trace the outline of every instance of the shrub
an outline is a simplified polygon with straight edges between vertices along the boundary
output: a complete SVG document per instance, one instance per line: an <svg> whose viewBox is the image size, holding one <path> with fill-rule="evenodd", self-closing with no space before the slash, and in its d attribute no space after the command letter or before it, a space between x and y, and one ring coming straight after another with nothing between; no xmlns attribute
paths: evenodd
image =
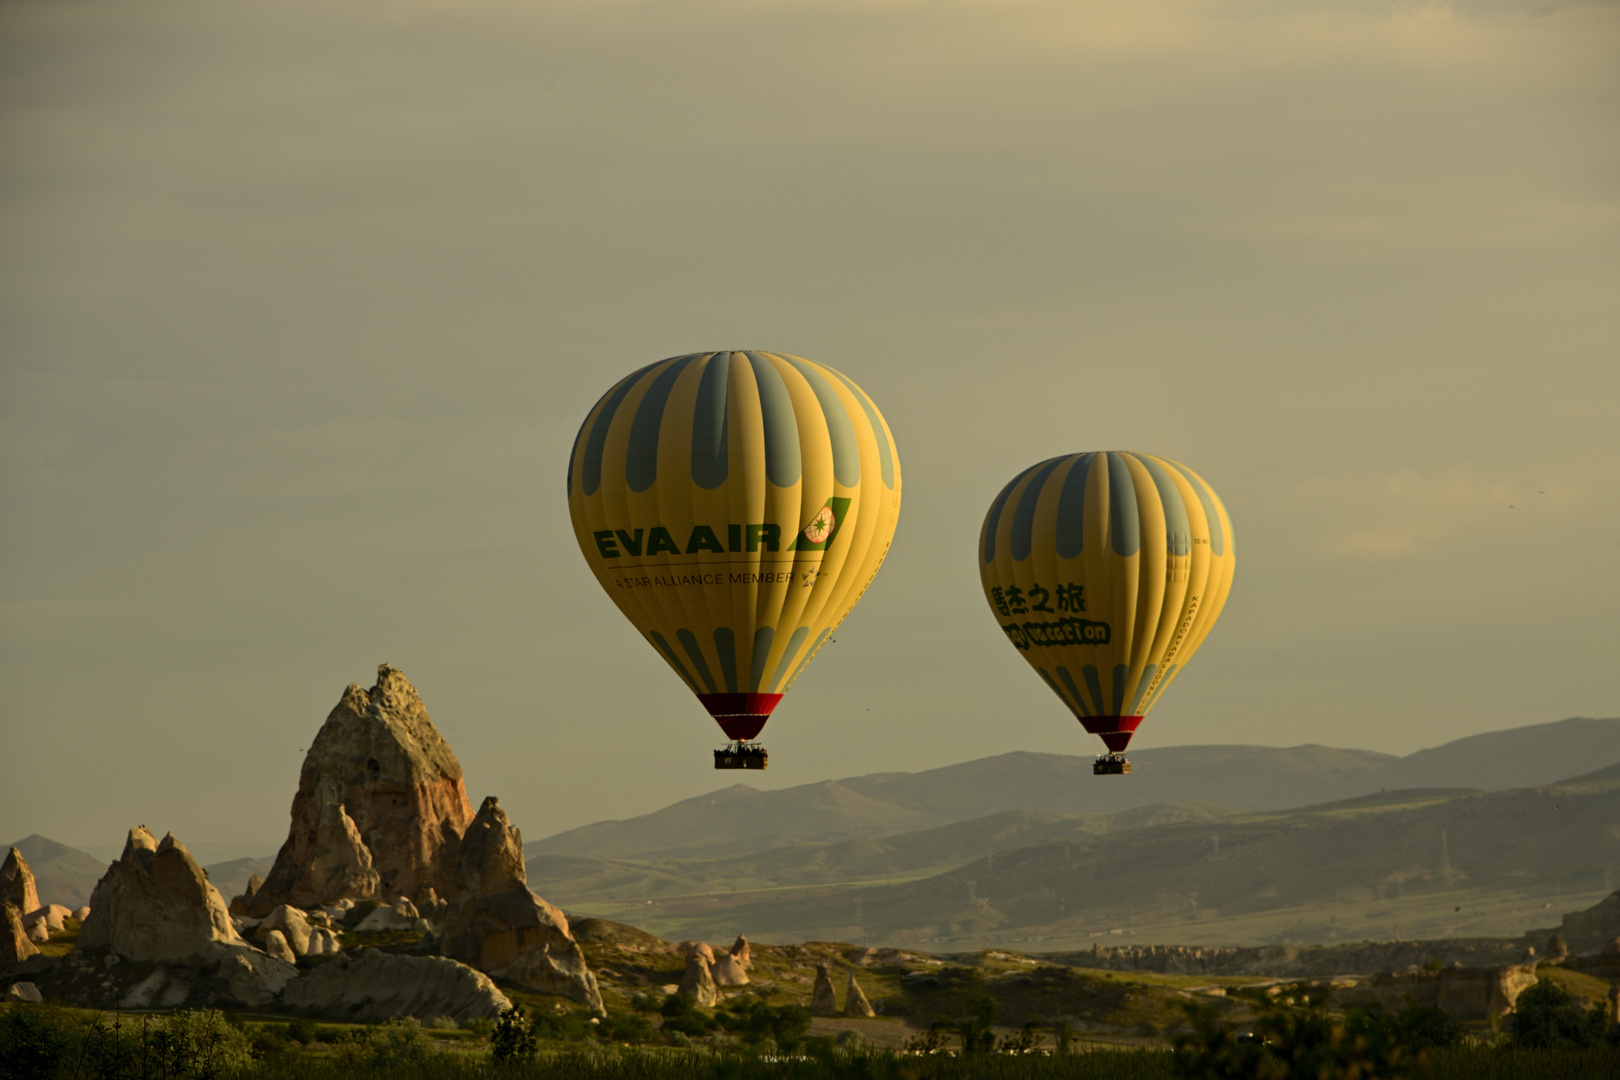
<svg viewBox="0 0 1620 1080"><path fill-rule="evenodd" d="M490 1036L492 1057L498 1062L531 1060L537 1052L537 1042L527 1016L522 1007L516 1005L502 1011Z"/></svg>
<svg viewBox="0 0 1620 1080"><path fill-rule="evenodd" d="M1517 999L1514 1012L1507 1018L1510 1041L1517 1046L1539 1048L1575 1048L1591 1046L1605 1039L1608 1025L1601 1006L1595 1006L1584 1015L1576 1009L1574 999L1563 985L1551 979L1542 979L1522 992Z"/></svg>

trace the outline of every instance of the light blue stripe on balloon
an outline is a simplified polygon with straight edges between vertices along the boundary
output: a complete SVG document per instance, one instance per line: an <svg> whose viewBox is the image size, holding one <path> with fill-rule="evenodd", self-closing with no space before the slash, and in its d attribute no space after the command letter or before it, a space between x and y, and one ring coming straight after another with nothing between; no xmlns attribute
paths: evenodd
<svg viewBox="0 0 1620 1080"><path fill-rule="evenodd" d="M1010 552L1014 561L1022 561L1030 556L1033 544L1033 525L1038 501L1045 483L1053 471L1064 459L1060 457L1051 459L1041 465L1038 471L1025 488L1015 509L1010 538Z"/></svg>
<svg viewBox="0 0 1620 1080"><path fill-rule="evenodd" d="M753 641L751 654L749 692L760 692L765 667L774 636L774 627L764 626L756 629Z"/></svg>
<svg viewBox="0 0 1620 1080"><path fill-rule="evenodd" d="M1031 472L1041 467L1042 463L1038 463L1018 473L1001 491L993 502L985 521L982 541L982 558L986 564L991 563L995 556L995 540L1001 514L1008 499L1021 480Z"/></svg>
<svg viewBox="0 0 1620 1080"><path fill-rule="evenodd" d="M885 428L874 406L867 395L847 378L835 370L828 368L845 385L860 404L867 417L877 443L880 461L880 473L886 487L890 489L894 488L894 462Z"/></svg>
<svg viewBox="0 0 1620 1080"><path fill-rule="evenodd" d="M1088 664L1083 667L1082 673L1088 689L1090 690L1095 711L1092 715L1099 716L1107 715L1104 704L1098 669L1093 665Z"/></svg>
<svg viewBox="0 0 1620 1080"><path fill-rule="evenodd" d="M583 465L583 478L584 494L593 496L600 486L602 461L607 435L617 409L625 397L637 383L642 375L658 365L652 363L628 376L604 396L604 403L597 415L586 443Z"/></svg>
<svg viewBox="0 0 1620 1080"><path fill-rule="evenodd" d="M789 393L778 371L766 357L758 353L747 352L757 383L762 415L767 479L778 487L788 487L797 483L801 474L801 463L797 420Z"/></svg>
<svg viewBox="0 0 1620 1080"><path fill-rule="evenodd" d="M1079 454L1065 477L1059 498L1056 525L1056 547L1058 555L1063 558L1073 558L1083 553L1085 534L1085 505L1087 484L1094 454Z"/></svg>
<svg viewBox="0 0 1620 1080"><path fill-rule="evenodd" d="M793 367L806 379L825 415L833 459L835 481L847 487L857 486L860 476L860 460L858 447L850 418L841 400L819 372L805 362L795 357L776 354Z"/></svg>
<svg viewBox="0 0 1620 1080"><path fill-rule="evenodd" d="M695 669L710 693L718 693L718 688L713 679L696 637L690 630L681 629L677 631L677 637L691 660Z"/></svg>
<svg viewBox="0 0 1620 1080"><path fill-rule="evenodd" d="M790 687L798 674L816 653L831 631L825 628L806 651L803 657L795 666L790 676L781 685Z"/></svg>
<svg viewBox="0 0 1620 1080"><path fill-rule="evenodd" d="M653 631L649 633L654 642L694 693L703 693L697 683L688 672L677 655L660 633Z"/></svg>
<svg viewBox="0 0 1620 1080"><path fill-rule="evenodd" d="M1132 703L1130 715L1140 715L1138 711L1147 690L1151 683L1157 668L1157 664L1147 664L1142 674Z"/></svg>
<svg viewBox="0 0 1620 1080"><path fill-rule="evenodd" d="M1209 529L1211 551L1214 556L1221 557L1224 553L1224 535L1221 521L1207 487L1198 479L1183 470L1178 470L1197 494L1204 510Z"/></svg>
<svg viewBox="0 0 1620 1080"><path fill-rule="evenodd" d="M738 692L737 670L735 648L735 635L729 627L719 627L714 630L713 637L727 691L733 693Z"/></svg>
<svg viewBox="0 0 1620 1080"><path fill-rule="evenodd" d="M1140 547L1140 522L1134 484L1124 457L1117 452L1106 452L1109 478L1110 525L1111 543L1116 554L1127 557L1136 554Z"/></svg>
<svg viewBox="0 0 1620 1080"><path fill-rule="evenodd" d="M698 354L691 354L675 360L656 377L639 404L631 428L627 450L626 473L627 484L632 492L646 491L656 481L659 439L667 401L676 380Z"/></svg>
<svg viewBox="0 0 1620 1080"><path fill-rule="evenodd" d="M1163 467L1151 457L1138 454L1136 458L1150 474L1160 497L1165 520L1167 549L1169 555L1184 556L1190 554L1191 546L1190 527L1185 505L1179 489Z"/></svg>
<svg viewBox="0 0 1620 1080"><path fill-rule="evenodd" d="M707 490L715 489L726 482L729 472L729 429L727 412L730 352L719 352L709 358L701 376L693 417L691 466L694 483Z"/></svg>
<svg viewBox="0 0 1620 1080"><path fill-rule="evenodd" d="M1047 684L1052 691L1058 696L1071 711L1075 711L1075 707L1071 702L1066 694L1058 686L1044 668L1036 667L1037 672Z"/></svg>
<svg viewBox="0 0 1620 1080"><path fill-rule="evenodd" d="M784 683L784 676L789 670L789 663L797 653L808 634L809 626L801 626L794 631L790 638L777 669L777 673L769 692L776 693Z"/></svg>
<svg viewBox="0 0 1620 1080"><path fill-rule="evenodd" d="M1129 665L1120 664L1115 666L1113 670L1113 711L1108 715L1119 716L1126 715L1123 711L1126 686L1126 681L1129 671Z"/></svg>
<svg viewBox="0 0 1620 1080"><path fill-rule="evenodd" d="M1077 704L1079 712L1086 717L1094 714L1088 707L1083 696L1079 690L1067 668L1059 665L1056 669L1064 685L1068 688L1070 695Z"/></svg>

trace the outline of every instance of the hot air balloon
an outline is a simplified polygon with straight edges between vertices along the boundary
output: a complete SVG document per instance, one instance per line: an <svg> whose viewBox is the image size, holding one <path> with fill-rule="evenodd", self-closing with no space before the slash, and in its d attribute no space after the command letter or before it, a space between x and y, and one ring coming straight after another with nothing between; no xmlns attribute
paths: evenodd
<svg viewBox="0 0 1620 1080"><path fill-rule="evenodd" d="M1096 774L1129 773L1130 764L1123 753L1142 720L1203 641L1223 608L1233 580L1234 552L1231 522L1217 495L1196 473L1169 459L1141 453L1093 452L1050 458L1019 473L993 500L980 533L979 562L985 598L1007 638L1089 732L1100 736L1109 751L1094 764Z"/></svg>
<svg viewBox="0 0 1620 1080"><path fill-rule="evenodd" d="M892 435L872 399L840 372L797 356L759 351L720 351L679 355L647 366L621 379L590 410L574 442L567 483L571 519L582 551L601 585L624 614L718 722L730 742L715 754L715 768L767 768L769 755L754 741L779 701L866 591L886 556L897 523L902 475Z"/></svg>

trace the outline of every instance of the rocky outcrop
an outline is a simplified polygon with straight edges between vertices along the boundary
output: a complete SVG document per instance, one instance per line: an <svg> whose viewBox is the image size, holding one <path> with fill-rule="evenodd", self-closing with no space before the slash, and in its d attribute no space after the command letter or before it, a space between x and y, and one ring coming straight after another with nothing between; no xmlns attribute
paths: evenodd
<svg viewBox="0 0 1620 1080"><path fill-rule="evenodd" d="M675 951L683 957L689 959L694 956L701 956L704 960L712 965L715 959L712 947L706 943L685 940L677 944Z"/></svg>
<svg viewBox="0 0 1620 1080"><path fill-rule="evenodd" d="M259 875L255 874L250 876L245 889L243 893L231 899L228 909L232 916L246 916L252 899L263 886L263 880Z"/></svg>
<svg viewBox="0 0 1620 1080"><path fill-rule="evenodd" d="M355 1022L379 1022L399 1016L411 1016L425 1021L447 1016L459 1022L480 1018L494 1018L512 1004L487 975L447 958L386 954L374 949L363 949L326 962L289 984L281 996L284 1006L313 1015L327 1015Z"/></svg>
<svg viewBox="0 0 1620 1080"><path fill-rule="evenodd" d="M723 954L710 965L711 976L716 986L740 986L749 984L749 977L740 962L732 954Z"/></svg>
<svg viewBox="0 0 1620 1080"><path fill-rule="evenodd" d="M678 987L677 993L692 999L697 1006L707 1008L712 1007L718 1002L719 996L708 962L702 955L695 952L688 957L688 963Z"/></svg>
<svg viewBox="0 0 1620 1080"><path fill-rule="evenodd" d="M0 927L0 971L6 971L18 966L40 951L30 940L17 908L8 901L0 901L0 914L3 918L3 923Z"/></svg>
<svg viewBox="0 0 1620 1080"><path fill-rule="evenodd" d="M295 957L308 954L312 930L304 912L288 905L280 905L262 921L254 933L267 941L267 950L273 957L277 953L268 947L268 938L270 934L279 932L286 946L290 948Z"/></svg>
<svg viewBox="0 0 1620 1080"><path fill-rule="evenodd" d="M1407 1003L1436 1006L1455 1016L1475 1019L1498 1017L1512 1011L1521 992L1536 982L1536 961L1488 968L1469 968L1456 964L1436 972L1419 969L1397 974L1381 974L1360 985L1335 989L1333 996L1336 1005L1347 1008L1377 1003L1389 1011L1398 1011Z"/></svg>
<svg viewBox="0 0 1620 1080"><path fill-rule="evenodd" d="M830 1017L837 1015L837 1007L835 993L828 967L824 964L818 964L809 1009L812 1016Z"/></svg>
<svg viewBox="0 0 1620 1080"><path fill-rule="evenodd" d="M358 900L381 896L417 896L429 888L446 893L463 834L473 816L459 762L431 721L417 693L403 673L385 664L379 668L377 684L368 691L351 684L316 736L306 756L292 807L289 835L263 885L246 904L248 914L261 918L283 903L308 909L343 898Z"/></svg>
<svg viewBox="0 0 1620 1080"><path fill-rule="evenodd" d="M875 1016L875 1011L859 985L853 972L849 976L843 1012L846 1017L859 1018L869 1018Z"/></svg>
<svg viewBox="0 0 1620 1080"><path fill-rule="evenodd" d="M95 962L84 955L107 950L111 962L121 958L165 965L128 992L132 1000L172 1004L187 1000L255 1007L268 1004L297 973L292 964L269 956L245 943L236 931L223 900L184 845L168 834L159 844L142 825L130 831L124 851L94 888L90 912L81 928L73 951L81 965Z"/></svg>
<svg viewBox="0 0 1620 1080"><path fill-rule="evenodd" d="M297 954L293 949L282 932L278 930L272 930L265 937L265 952L272 958L291 964L297 964Z"/></svg>
<svg viewBox="0 0 1620 1080"><path fill-rule="evenodd" d="M24 917L25 924L37 919L44 919L49 930L54 933L64 931L66 927L66 919L72 917L73 912L65 906L53 903L45 905L33 911L28 912Z"/></svg>
<svg viewBox="0 0 1620 1080"><path fill-rule="evenodd" d="M41 906L34 876L26 860L16 847L11 847L3 863L0 863L0 903L9 903L22 913L32 913Z"/></svg>
<svg viewBox="0 0 1620 1080"><path fill-rule="evenodd" d="M41 992L33 982L17 982L7 989L4 999L8 1001L31 1003L39 1003L43 1000Z"/></svg>
<svg viewBox="0 0 1620 1080"><path fill-rule="evenodd" d="M748 941L744 935L740 933L729 951L729 955L734 958L744 970L751 968L751 953Z"/></svg>
<svg viewBox="0 0 1620 1080"><path fill-rule="evenodd" d="M143 825L130 830L121 859L111 865L92 893L91 911L78 934L75 951L105 947L127 958L145 961L183 960L207 954L211 945L245 946L234 927L223 900L186 848L170 834L159 844Z"/></svg>
<svg viewBox="0 0 1620 1080"><path fill-rule="evenodd" d="M451 877L448 910L439 949L444 955L540 991L565 996L598 1011L604 1010L601 995L581 948L570 932L567 919L561 912L528 889L520 835L494 797L488 797L464 834Z"/></svg>

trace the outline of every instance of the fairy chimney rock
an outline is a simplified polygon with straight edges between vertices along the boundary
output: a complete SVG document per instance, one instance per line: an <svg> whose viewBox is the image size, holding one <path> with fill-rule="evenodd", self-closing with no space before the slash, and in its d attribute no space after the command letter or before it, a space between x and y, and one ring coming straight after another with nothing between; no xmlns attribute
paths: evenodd
<svg viewBox="0 0 1620 1080"><path fill-rule="evenodd" d="M139 961L183 960L206 954L213 945L245 946L234 927L224 901L186 848L169 833L160 844L143 825L130 830L121 858L111 865L92 893L89 913L75 942L75 951L106 947L122 956Z"/></svg>
<svg viewBox="0 0 1620 1080"><path fill-rule="evenodd" d="M818 964L809 1009L812 1016L825 1017L835 1016L837 1012L835 992L827 964Z"/></svg>
<svg viewBox="0 0 1620 1080"><path fill-rule="evenodd" d="M527 888L520 831L512 824L494 796L485 798L476 817L466 829L449 877L449 899L440 949L444 955L492 975L497 975L544 992L565 996L597 1011L605 1011L598 985L563 913Z"/></svg>
<svg viewBox="0 0 1620 1080"><path fill-rule="evenodd" d="M29 938L18 909L7 900L0 902L0 918L4 918L0 930L0 973L21 964L39 951Z"/></svg>
<svg viewBox="0 0 1620 1080"><path fill-rule="evenodd" d="M751 968L751 952L748 941L744 935L740 933L730 950L730 956L734 958L744 970Z"/></svg>
<svg viewBox="0 0 1620 1080"><path fill-rule="evenodd" d="M854 1018L864 1017L869 1018L875 1016L875 1011L856 980L855 974L850 972L846 993L844 1009L844 1016Z"/></svg>
<svg viewBox="0 0 1620 1080"><path fill-rule="evenodd" d="M714 1006L718 1001L718 991L707 960L700 953L694 952L688 955L687 967L679 984L678 993L693 998L697 1006L706 1008Z"/></svg>
<svg viewBox="0 0 1620 1080"><path fill-rule="evenodd" d="M340 900L420 895L427 887L446 892L464 832L474 816L466 794L462 769L451 748L432 723L417 692L402 672L384 663L370 691L351 683L316 735L305 757L292 807L290 833L264 883L247 902L249 914L260 918L284 903L308 909Z"/></svg>
<svg viewBox="0 0 1620 1080"><path fill-rule="evenodd" d="M35 878L26 860L16 847L11 847L0 869L0 902L9 902L24 914L32 913L40 907Z"/></svg>

